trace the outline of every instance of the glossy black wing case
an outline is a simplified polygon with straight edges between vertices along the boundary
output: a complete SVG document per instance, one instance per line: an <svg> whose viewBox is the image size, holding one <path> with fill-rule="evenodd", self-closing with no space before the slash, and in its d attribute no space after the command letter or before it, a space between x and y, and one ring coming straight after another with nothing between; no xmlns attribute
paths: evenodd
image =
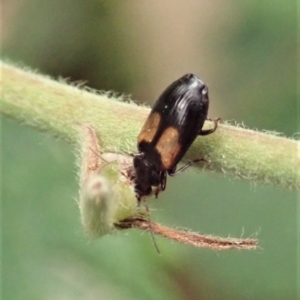
<svg viewBox="0 0 300 300"><path fill-rule="evenodd" d="M140 152L148 153L147 158L151 163L164 170L173 170L184 155L201 130L207 117L209 103L208 90L205 84L193 74L187 74L171 84L161 95L154 105L149 116L146 121L138 137L138 148ZM158 153L162 159L153 159ZM151 154L154 150L156 155Z"/></svg>

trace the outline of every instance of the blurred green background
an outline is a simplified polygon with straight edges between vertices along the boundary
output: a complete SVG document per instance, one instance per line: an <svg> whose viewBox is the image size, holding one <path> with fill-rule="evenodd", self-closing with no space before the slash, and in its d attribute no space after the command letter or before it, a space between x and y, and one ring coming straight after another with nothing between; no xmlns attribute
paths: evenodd
<svg viewBox="0 0 300 300"><path fill-rule="evenodd" d="M2 119L2 205L2 299L162 299L273 299L296 299L300 280L297 276L297 259L299 255L297 227L297 193L273 187L263 186L191 169L168 181L168 189L149 205L153 208L152 219L167 225L188 228L201 233L235 237L257 235L260 242L260 249L252 252L236 251L218 252L196 249L157 238L162 255L157 255L149 235L132 230L91 243L83 233L75 200L78 194L73 149L70 145L6 119ZM209 116L236 121L253 128L277 131L291 137L297 130L297 48L296 1L213 1L129 0L125 1L69 0L63 1L11 0L2 2L2 57L21 63L56 77L68 77L71 81L86 80L91 87L131 94L133 99L151 105L167 85L187 72L195 73L209 85L211 102Z"/></svg>

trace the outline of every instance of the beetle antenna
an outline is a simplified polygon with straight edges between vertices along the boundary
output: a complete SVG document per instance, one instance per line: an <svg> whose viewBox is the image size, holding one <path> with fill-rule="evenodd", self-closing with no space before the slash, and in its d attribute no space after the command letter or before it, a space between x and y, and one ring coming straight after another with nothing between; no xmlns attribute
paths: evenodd
<svg viewBox="0 0 300 300"><path fill-rule="evenodd" d="M160 251L156 242L156 241L153 230L152 223L150 215L150 212L149 207L145 201L144 200L144 204L146 209L148 222L149 224L149 231L150 231L154 246L158 254L160 254Z"/></svg>
<svg viewBox="0 0 300 300"><path fill-rule="evenodd" d="M98 153L91 147L90 146L90 150L97 156L107 164L110 162L106 160Z"/></svg>

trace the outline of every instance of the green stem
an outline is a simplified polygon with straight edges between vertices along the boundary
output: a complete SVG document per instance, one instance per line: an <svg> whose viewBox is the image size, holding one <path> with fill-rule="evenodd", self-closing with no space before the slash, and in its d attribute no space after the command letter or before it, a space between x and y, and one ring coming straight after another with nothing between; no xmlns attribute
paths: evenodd
<svg viewBox="0 0 300 300"><path fill-rule="evenodd" d="M149 112L149 108L123 102L121 98L109 97L104 93L91 92L62 82L58 82L44 76L4 63L0 63L2 76L1 81L2 91L0 101L0 110L2 114L19 122L53 134L73 143L78 140L78 124L89 124L96 129L100 138L101 147L104 152L116 152L129 153L136 152L136 138ZM205 137L198 137L185 157L189 159L203 157L211 161L207 168L214 171L265 184L270 184L300 191L300 142L268 133L264 133L226 124L221 124L215 133ZM211 122L207 122L206 126L212 126Z"/></svg>

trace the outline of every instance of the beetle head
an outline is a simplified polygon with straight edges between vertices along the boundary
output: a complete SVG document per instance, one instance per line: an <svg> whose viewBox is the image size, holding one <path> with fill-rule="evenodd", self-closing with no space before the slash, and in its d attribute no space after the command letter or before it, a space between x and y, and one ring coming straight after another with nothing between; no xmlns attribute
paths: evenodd
<svg viewBox="0 0 300 300"><path fill-rule="evenodd" d="M139 201L141 197L150 195L152 192L152 186L159 186L160 182L160 172L156 169L154 165L152 164L145 158L144 153L139 153L135 155L133 160L135 172L135 191L137 195Z"/></svg>

